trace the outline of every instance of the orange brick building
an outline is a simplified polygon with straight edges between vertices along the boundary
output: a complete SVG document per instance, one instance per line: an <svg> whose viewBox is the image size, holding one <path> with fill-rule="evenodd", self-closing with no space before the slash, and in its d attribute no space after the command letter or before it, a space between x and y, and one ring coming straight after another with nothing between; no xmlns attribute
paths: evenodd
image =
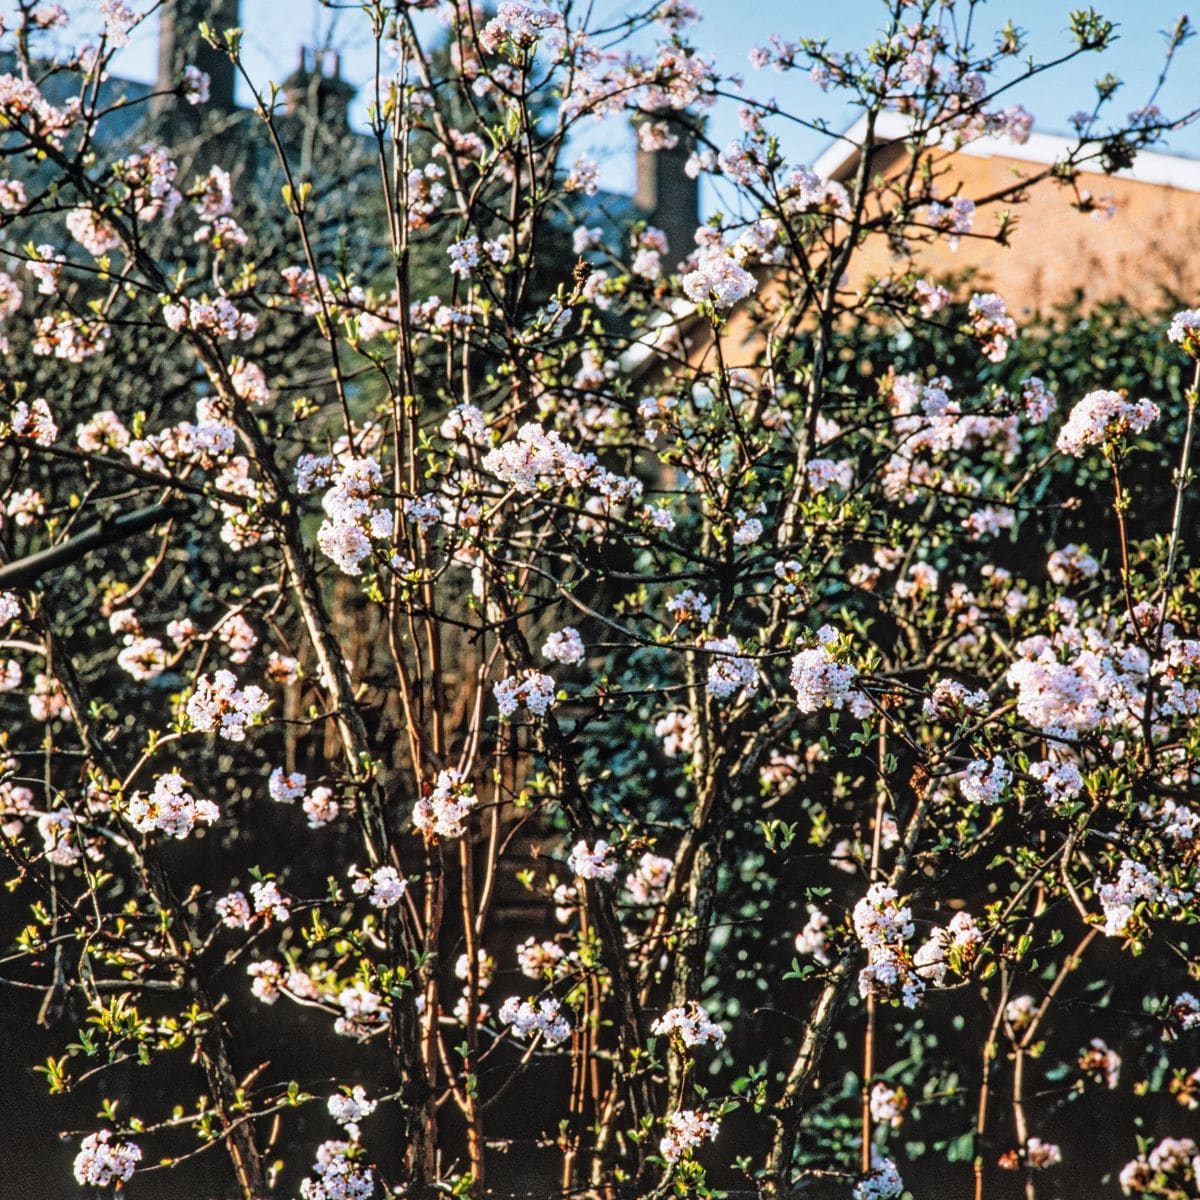
<svg viewBox="0 0 1200 1200"><path fill-rule="evenodd" d="M1047 176L1032 183L1019 197L982 203L1046 172L1076 145L1074 139L1035 132L1024 145L987 136L960 148L933 149L931 158L939 197L961 195L979 203L973 233L995 235L1005 208L1014 220L1005 246L989 238L963 237L955 248L945 235L915 249L914 266L934 280L970 272L970 282L957 290L964 297L971 291L997 291L1019 323L1034 312L1046 312L1080 293L1085 306L1120 297L1146 309L1159 310L1172 301L1200 307L1200 258L1193 243L1200 239L1200 160L1149 152L1139 154L1132 169L1108 176L1095 166L1080 166L1074 187ZM670 312L664 312L626 357L626 366L636 372L679 335L692 365L712 365L712 339L709 324L694 317L691 304L679 301ZM722 350L728 366L752 366L763 345L762 319L751 320L752 300L733 310L722 336ZM872 168L878 178L896 180L907 165L907 118L886 113L877 123ZM866 121L859 121L812 165L820 177L850 184L859 168ZM849 287L905 269L908 261L895 256L884 237L873 235L856 251ZM773 289L770 271L760 271L757 300L771 306ZM1081 201L1092 206L1092 212L1080 211Z"/></svg>
<svg viewBox="0 0 1200 1200"><path fill-rule="evenodd" d="M996 233L999 212L1008 207L1016 221L1007 245L965 237L954 251L945 237L917 255L918 265L931 276L974 270L974 290L998 291L1015 314L1048 309L1081 291L1086 304L1122 297L1139 306L1161 308L1167 295L1200 302L1200 262L1193 244L1200 232L1200 160L1143 151L1129 170L1107 176L1094 166L1081 168L1074 188L1047 177L1032 185L1020 202L1003 202L979 208L974 232ZM1038 175L1065 158L1076 143L1073 139L1035 132L1024 145L986 136L956 150L934 150L933 161L941 195L959 194L978 201ZM813 165L822 177L847 182L858 168L865 126L861 121ZM903 167L906 121L900 116L883 117L877 128L877 171L887 179ZM893 263L882 239L867 243L860 252L856 275L885 274ZM1096 206L1090 215L1075 208L1081 198ZM1111 218L1100 220L1111 205Z"/></svg>

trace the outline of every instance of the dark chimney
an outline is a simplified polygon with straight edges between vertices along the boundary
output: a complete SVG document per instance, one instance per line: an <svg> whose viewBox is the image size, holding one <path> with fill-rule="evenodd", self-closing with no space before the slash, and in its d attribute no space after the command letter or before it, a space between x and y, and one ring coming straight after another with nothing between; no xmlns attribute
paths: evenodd
<svg viewBox="0 0 1200 1200"><path fill-rule="evenodd" d="M688 115L672 111L662 111L635 118L635 131L642 122L666 126L677 140L674 146L648 150L642 148L640 140L637 148L635 205L649 222L663 231L667 238L669 253L665 261L672 269L695 249L694 234L700 222L698 181L688 176L685 167L694 145Z"/></svg>
<svg viewBox="0 0 1200 1200"><path fill-rule="evenodd" d="M234 65L223 51L214 50L199 34L199 25L206 22L217 35L239 24L239 0L165 0L160 14L158 67L156 91L167 92L178 86L185 66L192 65L209 75L211 82L207 109L224 113L234 111ZM200 112L176 96L158 96L152 110L154 116L181 115L188 110L200 116Z"/></svg>
<svg viewBox="0 0 1200 1200"><path fill-rule="evenodd" d="M298 69L285 80L282 85L288 115L292 117L316 118L331 128L345 129L349 127L349 108L357 89L340 78L340 54L329 50L319 51L301 47Z"/></svg>

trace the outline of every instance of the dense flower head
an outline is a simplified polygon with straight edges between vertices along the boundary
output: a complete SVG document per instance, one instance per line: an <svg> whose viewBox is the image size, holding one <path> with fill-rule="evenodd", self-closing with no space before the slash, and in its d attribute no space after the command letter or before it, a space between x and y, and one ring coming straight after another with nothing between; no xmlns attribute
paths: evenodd
<svg viewBox="0 0 1200 1200"><path fill-rule="evenodd" d="M673 1008L662 1014L651 1026L651 1032L657 1035L678 1039L683 1046L690 1049L702 1045L711 1044L718 1048L724 1044L726 1035L723 1029L710 1019L706 1011L694 1000L685 1007Z"/></svg>
<svg viewBox="0 0 1200 1200"><path fill-rule="evenodd" d="M824 707L840 709L847 705L858 716L863 702L862 695L851 687L858 675L858 669L852 664L841 664L835 658L831 648L837 636L833 629L825 625L818 634L818 645L797 654L792 660L790 679L797 696L797 703L801 712L812 713Z"/></svg>
<svg viewBox="0 0 1200 1200"><path fill-rule="evenodd" d="M576 843L568 856L568 865L578 878L610 881L615 877L619 863L609 855L613 848L603 839L599 839L590 848L584 839Z"/></svg>
<svg viewBox="0 0 1200 1200"><path fill-rule="evenodd" d="M534 716L544 716L557 700L554 678L531 668L518 675L508 677L497 682L493 689L501 717L507 719L523 704Z"/></svg>
<svg viewBox="0 0 1200 1200"><path fill-rule="evenodd" d="M719 1122L708 1112L684 1109L674 1113L666 1120L666 1132L659 1144L660 1153L667 1162L673 1164L688 1156L706 1141L714 1139L719 1132Z"/></svg>
<svg viewBox="0 0 1200 1200"><path fill-rule="evenodd" d="M246 729L260 719L269 705L269 698L257 685L248 685L243 689L238 689L236 677L229 671L221 669L210 676L201 676L197 681L195 690L187 702L186 711L193 728L200 732L216 731L222 738L232 742L240 742L245 739Z"/></svg>
<svg viewBox="0 0 1200 1200"><path fill-rule="evenodd" d="M717 310L729 309L752 293L757 287L757 282L753 276L739 265L732 256L723 249L714 248L702 250L696 269L684 275L681 281L682 289L687 298L698 304L710 304Z"/></svg>
<svg viewBox="0 0 1200 1200"><path fill-rule="evenodd" d="M1059 450L1074 457L1080 457L1089 446L1100 446L1130 434L1143 433L1159 416L1159 408L1146 398L1132 403L1115 391L1100 390L1089 393L1071 410L1067 422L1059 432L1056 444Z"/></svg>
<svg viewBox="0 0 1200 1200"><path fill-rule="evenodd" d="M561 1003L555 998L544 998L539 1001L523 1000L518 997L510 997L500 1008L498 1015L501 1022L512 1027L514 1034L524 1040L539 1035L550 1045L558 1045L571 1036L571 1024L563 1013Z"/></svg>
<svg viewBox="0 0 1200 1200"><path fill-rule="evenodd" d="M114 1140L111 1131L104 1129L83 1138L81 1148L74 1161L74 1176L81 1185L105 1188L127 1182L132 1176L143 1156L141 1148L134 1142Z"/></svg>
<svg viewBox="0 0 1200 1200"><path fill-rule="evenodd" d="M636 904L647 904L659 898L667 886L674 864L671 859L646 851L639 859L635 870L626 876L625 887Z"/></svg>
<svg viewBox="0 0 1200 1200"><path fill-rule="evenodd" d="M542 654L548 660L570 665L581 663L585 656L585 648L578 631L573 627L567 626L550 634L543 645Z"/></svg>
<svg viewBox="0 0 1200 1200"><path fill-rule="evenodd" d="M158 777L150 794L135 792L130 798L128 806L128 819L139 832L161 831L177 839L185 838L200 824L214 824L219 818L218 806L207 800L198 800L186 789L187 783L177 771Z"/></svg>
<svg viewBox="0 0 1200 1200"><path fill-rule="evenodd" d="M898 1200L905 1189L894 1160L880 1158L872 1154L872 1171L855 1186L853 1193L853 1200Z"/></svg>
<svg viewBox="0 0 1200 1200"><path fill-rule="evenodd" d="M466 821L477 802L473 787L457 769L450 768L440 771L429 794L421 797L413 807L413 827L427 838L447 839L461 837L466 829Z"/></svg>
<svg viewBox="0 0 1200 1200"><path fill-rule="evenodd" d="M740 692L743 697L751 696L757 691L759 680L758 668L753 660L740 654L740 648L736 637L706 640L703 648L711 654L707 673L706 686L708 693L720 700L729 699Z"/></svg>

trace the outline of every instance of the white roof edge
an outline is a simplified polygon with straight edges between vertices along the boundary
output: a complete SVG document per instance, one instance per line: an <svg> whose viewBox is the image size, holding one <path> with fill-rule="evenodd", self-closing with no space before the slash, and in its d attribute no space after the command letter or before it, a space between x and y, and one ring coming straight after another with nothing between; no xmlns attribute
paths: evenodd
<svg viewBox="0 0 1200 1200"><path fill-rule="evenodd" d="M1064 158L1077 144L1077 139L1048 133L1033 133L1025 144L1020 144L992 136L985 136L959 147L955 152L978 157L1001 157L1047 165ZM1131 168L1114 173L1114 177L1200 192L1200 159L1149 151L1140 151ZM867 120L864 115L842 132L814 163L813 170L823 178L836 178L856 157L866 133ZM884 112L876 117L875 140L886 143L903 139L911 130L911 121L900 113ZM1084 173L1104 175L1096 164L1081 164L1078 169Z"/></svg>
<svg viewBox="0 0 1200 1200"><path fill-rule="evenodd" d="M656 313L640 336L620 355L619 363L624 373L634 373L650 358L654 351L671 337L674 329L681 320L695 312L697 305L679 296L666 308Z"/></svg>

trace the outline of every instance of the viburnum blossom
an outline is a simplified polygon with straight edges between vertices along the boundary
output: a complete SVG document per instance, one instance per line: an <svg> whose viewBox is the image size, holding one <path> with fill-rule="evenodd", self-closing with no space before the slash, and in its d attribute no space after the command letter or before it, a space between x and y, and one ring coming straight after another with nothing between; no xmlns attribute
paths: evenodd
<svg viewBox="0 0 1200 1200"><path fill-rule="evenodd" d="M508 719L522 703L534 716L544 716L556 701L556 690L553 678L530 668L520 675L508 677L496 683L493 689L501 717Z"/></svg>
<svg viewBox="0 0 1200 1200"><path fill-rule="evenodd" d="M1130 403L1119 392L1100 390L1089 393L1072 409L1067 421L1058 434L1056 445L1061 452L1076 457L1082 456L1088 446L1101 446L1130 434L1143 433L1159 416L1159 409L1152 401L1144 399Z"/></svg>
<svg viewBox="0 0 1200 1200"><path fill-rule="evenodd" d="M907 1098L903 1088L893 1088L880 1080L872 1085L870 1096L870 1109L872 1118L875 1122L897 1128L901 1126L907 1106Z"/></svg>
<svg viewBox="0 0 1200 1200"><path fill-rule="evenodd" d="M585 656L585 648L579 633L575 628L568 626L549 635L543 645L542 654L548 660L570 665L581 663Z"/></svg>
<svg viewBox="0 0 1200 1200"><path fill-rule="evenodd" d="M625 877L625 887L637 904L648 904L659 898L667 886L674 864L671 859L647 851L639 859L636 869Z"/></svg>
<svg viewBox="0 0 1200 1200"><path fill-rule="evenodd" d="M177 839L186 838L198 824L214 824L221 816L216 805L209 800L197 799L186 789L187 783L177 771L158 777L151 794L136 792L130 797L127 813L130 821L139 832L161 831Z"/></svg>
<svg viewBox="0 0 1200 1200"><path fill-rule="evenodd" d="M607 841L599 838L591 848L583 839L576 843L568 857L568 865L574 874L580 878L610 881L615 877L618 867L617 862L608 856L612 848Z"/></svg>
<svg viewBox="0 0 1200 1200"><path fill-rule="evenodd" d="M271 799L279 803L292 803L304 795L307 784L307 778L302 772L287 773L282 767L277 767L272 771L268 781L268 791Z"/></svg>
<svg viewBox="0 0 1200 1200"><path fill-rule="evenodd" d="M726 1035L723 1029L710 1019L706 1011L696 1001L690 1001L686 1008L673 1008L662 1014L651 1026L651 1033L676 1039L686 1048L710 1044L719 1048L724 1044Z"/></svg>
<svg viewBox="0 0 1200 1200"><path fill-rule="evenodd" d="M820 965L827 966L831 961L830 953L832 942L830 935L831 924L827 915L811 904L807 906L808 918L804 927L795 939L795 948L799 954L810 956Z"/></svg>
<svg viewBox="0 0 1200 1200"><path fill-rule="evenodd" d="M1004 300L995 293L974 293L971 298L968 307L968 314L973 335L987 358L993 362L1001 362L1006 358L1011 339L1016 336L1016 323L1008 314Z"/></svg>
<svg viewBox="0 0 1200 1200"><path fill-rule="evenodd" d="M74 1176L80 1185L106 1188L125 1183L131 1178L143 1156L141 1148L135 1142L114 1140L111 1130L104 1129L85 1137L81 1143L81 1148L74 1161Z"/></svg>
<svg viewBox="0 0 1200 1200"><path fill-rule="evenodd" d="M710 303L717 310L729 309L752 293L758 287L755 277L738 265L731 255L721 248L703 249L696 269L682 276L681 287L686 297L698 304Z"/></svg>
<svg viewBox="0 0 1200 1200"><path fill-rule="evenodd" d="M571 1034L571 1024L563 1013L561 1003L555 998L544 998L536 1002L515 997L511 997L502 1004L498 1014L499 1019L503 1024L511 1026L514 1034L524 1040L540 1035L547 1044L554 1046L566 1040Z"/></svg>
<svg viewBox="0 0 1200 1200"><path fill-rule="evenodd" d="M477 802L473 787L455 768L440 771L431 792L417 801L413 813L413 827L427 838L435 837L446 839L462 837L466 830L466 821Z"/></svg>
<svg viewBox="0 0 1200 1200"><path fill-rule="evenodd" d="M349 875L352 891L358 895L366 895L370 904L374 907L382 910L392 907L402 899L408 885L406 880L402 880L394 867L387 865L374 870L368 875L361 874L355 866L350 868Z"/></svg>
<svg viewBox="0 0 1200 1200"><path fill-rule="evenodd" d="M1075 798L1082 792L1084 783L1081 773L1073 763L1066 762L1058 763L1046 760L1031 764L1029 770L1030 776L1040 783L1051 803L1058 804Z"/></svg>
<svg viewBox="0 0 1200 1200"><path fill-rule="evenodd" d="M673 1113L666 1121L666 1132L659 1143L659 1150L665 1160L671 1164L677 1163L705 1142L716 1138L719 1132L719 1123L710 1113L685 1109Z"/></svg>
<svg viewBox="0 0 1200 1200"><path fill-rule="evenodd" d="M1097 882L1097 892L1105 917L1104 932L1110 936L1128 937L1135 933L1141 922L1139 912L1143 907L1160 905L1166 909L1175 908L1188 897L1188 893L1175 888L1142 863L1129 858L1123 858L1115 880L1105 883Z"/></svg>
<svg viewBox="0 0 1200 1200"><path fill-rule="evenodd" d="M728 637L720 639L710 639L704 643L704 649L710 652L706 683L707 692L720 700L726 700L740 692L743 698L751 696L757 691L759 680L759 671L753 660L740 654L740 647L736 638Z"/></svg>
<svg viewBox="0 0 1200 1200"><path fill-rule="evenodd" d="M356 1143L339 1140L328 1140L319 1145L312 1171L315 1178L301 1181L300 1194L303 1200L369 1200L376 1194L373 1170L357 1161L358 1149Z"/></svg>
<svg viewBox="0 0 1200 1200"><path fill-rule="evenodd" d="M1179 344L1192 358L1200 358L1200 310L1180 310L1174 314L1168 328L1168 339L1173 343Z"/></svg>
<svg viewBox="0 0 1200 1200"><path fill-rule="evenodd" d="M517 958L521 973L532 979L541 979L553 974L558 966L566 956L566 952L556 942L547 940L540 942L530 936L517 949Z"/></svg>
<svg viewBox="0 0 1200 1200"><path fill-rule="evenodd" d="M861 995L899 1002L910 1009L916 1007L925 991L924 981L913 969L907 945L915 930L910 909L899 904L896 891L882 883L871 884L866 896L858 901L853 911L853 924L860 943L868 952L868 964L859 972L859 991Z"/></svg>
<svg viewBox="0 0 1200 1200"><path fill-rule="evenodd" d="M852 1194L854 1200L898 1200L905 1189L894 1160L879 1157L872 1152L872 1171L856 1185Z"/></svg>
<svg viewBox="0 0 1200 1200"><path fill-rule="evenodd" d="M1012 771L1000 755L991 758L972 761L968 766L964 775L959 781L958 786L961 793L972 804L991 805L999 802L1011 782Z"/></svg>
<svg viewBox="0 0 1200 1200"><path fill-rule="evenodd" d="M195 691L186 703L186 711L193 729L202 732L216 731L222 738L232 742L244 741L247 727L257 723L269 705L269 698L257 685L248 685L243 689L238 689L236 676L226 670L218 670L211 677L201 676L197 681Z"/></svg>
<svg viewBox="0 0 1200 1200"><path fill-rule="evenodd" d="M374 1113L379 1101L368 1099L364 1088L359 1085L331 1096L327 1102L327 1110L336 1123L353 1131L353 1136L357 1137L357 1125L364 1118Z"/></svg>
<svg viewBox="0 0 1200 1200"><path fill-rule="evenodd" d="M790 681L796 693L798 706L801 712L812 713L824 707L840 709L848 705L857 716L863 711L864 699L852 686L858 675L858 668L852 664L841 664L835 658L831 648L837 640L837 632L828 626L823 626L818 633L818 646L802 651L792 659Z"/></svg>

